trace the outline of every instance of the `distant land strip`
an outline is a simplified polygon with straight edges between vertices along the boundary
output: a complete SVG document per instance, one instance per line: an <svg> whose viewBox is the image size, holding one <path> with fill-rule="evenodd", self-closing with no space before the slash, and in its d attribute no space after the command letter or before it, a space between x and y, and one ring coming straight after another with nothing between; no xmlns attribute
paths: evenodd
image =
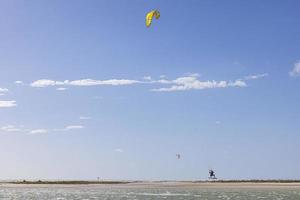
<svg viewBox="0 0 300 200"><path fill-rule="evenodd" d="M264 180L256 179L253 179L249 180L209 180L189 181L176 181L172 180L158 181L94 181L74 180L69 180L71 181L65 180L52 181L48 180L39 180L35 181L31 180L11 181L0 181L0 183L9 184L70 184L74 185L79 184L119 184L140 183L161 183L165 182L166 183L170 182L185 183L300 183L300 180L284 180L276 179Z"/></svg>
<svg viewBox="0 0 300 200"><path fill-rule="evenodd" d="M20 181L8 181L2 182L0 183L17 184L123 184L132 183L134 182L124 181L86 181L80 180L76 181L68 181L64 180L60 181L49 181L45 180L31 181L24 180Z"/></svg>

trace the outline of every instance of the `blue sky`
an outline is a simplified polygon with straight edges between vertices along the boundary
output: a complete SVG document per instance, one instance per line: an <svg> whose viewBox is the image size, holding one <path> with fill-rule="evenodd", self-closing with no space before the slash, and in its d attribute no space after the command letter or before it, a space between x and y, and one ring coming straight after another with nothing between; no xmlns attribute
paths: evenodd
<svg viewBox="0 0 300 200"><path fill-rule="evenodd" d="M300 103L300 27L299 0L278 1L208 1L188 0L142 1L138 0L124 1L119 0L109 1L78 0L70 1L40 1L2 0L0 4L0 154L0 179L28 179L32 178L59 179L94 179L98 177L105 179L162 179L185 180L205 179L209 168L215 168L218 178L231 179L254 178L300 178L299 145ZM162 18L153 21L151 28L145 28L145 14L152 9L159 9ZM177 152L183 157L176 160Z"/></svg>

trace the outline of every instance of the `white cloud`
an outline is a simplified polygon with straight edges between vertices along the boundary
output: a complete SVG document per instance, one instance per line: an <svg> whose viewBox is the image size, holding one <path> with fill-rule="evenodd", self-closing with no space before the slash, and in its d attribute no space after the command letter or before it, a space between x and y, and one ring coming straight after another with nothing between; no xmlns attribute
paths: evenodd
<svg viewBox="0 0 300 200"><path fill-rule="evenodd" d="M9 133L16 132L20 133L25 132L30 132L31 130L23 128L23 126L5 125L7 126L4 126L0 127L0 131L7 132L11 132Z"/></svg>
<svg viewBox="0 0 300 200"><path fill-rule="evenodd" d="M23 84L23 81L18 81L20 80L16 81L15 80L15 84Z"/></svg>
<svg viewBox="0 0 300 200"><path fill-rule="evenodd" d="M0 88L0 93L5 93L9 91L7 88Z"/></svg>
<svg viewBox="0 0 300 200"><path fill-rule="evenodd" d="M53 131L66 131L75 130L82 129L85 127L81 125L70 125L68 126L64 127L66 128L58 129L53 129Z"/></svg>
<svg viewBox="0 0 300 200"><path fill-rule="evenodd" d="M70 85L77 86L87 86L104 85L110 85L114 86L121 85L129 85L137 83L139 83L141 82L136 80L122 79L118 79L102 80L85 79L72 81L71 80Z"/></svg>
<svg viewBox="0 0 300 200"><path fill-rule="evenodd" d="M173 86L154 89L153 88L152 91L163 92L180 91L193 90L199 90L216 88L237 87L245 87L246 83L245 82L241 80L237 80L233 82L223 81L214 81L216 80L208 81L202 81L198 79L198 74L191 74L190 76L180 77L174 80L169 81L167 80L162 80L156 81L159 83L166 84L170 84Z"/></svg>
<svg viewBox="0 0 300 200"><path fill-rule="evenodd" d="M32 83L31 84L32 87L41 87L54 86L59 84L56 82L56 81L44 79L40 79L42 80L38 80ZM62 85L61 83L60 85Z"/></svg>
<svg viewBox="0 0 300 200"><path fill-rule="evenodd" d="M264 73L262 74L250 75L246 77L245 76L245 80L253 80L266 77L268 76L268 73Z"/></svg>
<svg viewBox="0 0 300 200"><path fill-rule="evenodd" d="M72 130L81 129L85 127L81 125L74 125L66 126L65 128L59 129L26 129L22 127L24 126L19 126L8 125L0 127L0 131L5 132L16 132L27 133L28 135L43 134L49 133L53 131L68 131Z"/></svg>
<svg viewBox="0 0 300 200"><path fill-rule="evenodd" d="M293 77L300 76L300 60L298 63L297 61L294 65L294 69L293 67L292 71L289 72L289 75Z"/></svg>
<svg viewBox="0 0 300 200"><path fill-rule="evenodd" d="M13 107L17 106L16 101L12 100L10 101L0 101L0 108L6 108Z"/></svg>
<svg viewBox="0 0 300 200"><path fill-rule="evenodd" d="M69 88L60 87L55 90L61 91L64 91L68 89Z"/></svg>
<svg viewBox="0 0 300 200"><path fill-rule="evenodd" d="M157 83L164 84L169 84L173 82L165 79L161 79L159 80L151 82L153 83Z"/></svg>
<svg viewBox="0 0 300 200"><path fill-rule="evenodd" d="M82 129L85 127L81 125L71 125L66 127L65 126L65 130L69 130L78 129Z"/></svg>
<svg viewBox="0 0 300 200"><path fill-rule="evenodd" d="M92 118L90 117L84 116L80 116L79 119L82 120L88 120Z"/></svg>
<svg viewBox="0 0 300 200"><path fill-rule="evenodd" d="M163 92L180 91L193 90L199 90L216 88L239 87L246 87L247 85L246 81L251 80L262 78L268 76L268 73L253 75L249 76L232 81L227 81L223 80L219 81L211 80L204 81L200 80L200 75L196 73L188 73L187 75L171 80L166 79L165 76L161 76L162 78L158 80L154 80L149 76L144 76L144 81L125 79L113 79L105 80L83 79L70 81L68 80L63 81L59 81L44 79L38 80L31 83L31 87L38 87L61 86L85 86L108 85L115 86L120 85L143 84L154 84L169 85L168 87L164 87L156 88L152 89L152 91ZM59 87L58 90L65 90L65 87Z"/></svg>
<svg viewBox="0 0 300 200"><path fill-rule="evenodd" d="M247 85L245 81L241 80L237 80L233 82L229 82L227 86L230 87L246 87Z"/></svg>
<svg viewBox="0 0 300 200"><path fill-rule="evenodd" d="M148 80L148 81L152 80L152 77L150 76L144 76L143 78L144 80Z"/></svg>
<svg viewBox="0 0 300 200"><path fill-rule="evenodd" d="M4 126L0 128L1 131L10 132L19 132L23 131L23 130L12 125L6 125L8 126Z"/></svg>
<svg viewBox="0 0 300 200"><path fill-rule="evenodd" d="M0 96L2 96L6 94L9 90L6 88L0 88Z"/></svg>
<svg viewBox="0 0 300 200"><path fill-rule="evenodd" d="M32 130L28 133L31 134L44 134L50 132L48 130L44 129L36 129Z"/></svg>
<svg viewBox="0 0 300 200"><path fill-rule="evenodd" d="M125 152L123 150L123 149L118 148L113 150L116 152L121 153Z"/></svg>
<svg viewBox="0 0 300 200"><path fill-rule="evenodd" d="M88 86L107 85L115 86L124 85L129 85L138 83L142 83L141 82L137 80L121 79L100 80L87 79L75 80L71 81L67 80L63 81L58 81L45 79L41 79L36 81L35 81L32 83L31 84L32 87L39 87L58 86L68 85L71 86Z"/></svg>
<svg viewBox="0 0 300 200"><path fill-rule="evenodd" d="M171 80L163 79L165 78L158 80L152 80L151 83L161 84L166 85L171 85L168 87L164 87L152 89L152 91L161 92L183 91L192 90L199 90L208 89L219 88L238 87L244 87L248 86L246 81L251 80L253 80L265 77L269 75L267 73L248 76L244 78L239 79L232 81L227 81L223 80L219 81L211 80L203 81L199 79L200 75L196 73L188 73L187 75L182 77L178 77L177 79Z"/></svg>

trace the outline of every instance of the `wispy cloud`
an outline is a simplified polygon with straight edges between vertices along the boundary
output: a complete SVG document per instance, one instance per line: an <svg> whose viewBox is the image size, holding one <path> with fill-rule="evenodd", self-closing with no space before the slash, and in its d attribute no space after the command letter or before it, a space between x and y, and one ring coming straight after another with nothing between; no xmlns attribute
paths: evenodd
<svg viewBox="0 0 300 200"><path fill-rule="evenodd" d="M8 92L9 90L6 88L0 88L0 93Z"/></svg>
<svg viewBox="0 0 300 200"><path fill-rule="evenodd" d="M293 68L289 73L289 75L293 77L300 76L300 61L299 61L295 63Z"/></svg>
<svg viewBox="0 0 300 200"><path fill-rule="evenodd" d="M10 101L0 101L0 108L6 108L13 107L17 106L16 101L12 100Z"/></svg>
<svg viewBox="0 0 300 200"><path fill-rule="evenodd" d="M86 86L109 85L113 86L124 85L140 84L165 85L170 85L167 87L161 87L152 89L152 91L161 92L181 91L194 90L199 90L216 88L239 87L243 87L247 86L246 81L251 80L262 78L268 76L268 73L246 76L248 77L238 79L231 81L222 80L220 81L212 80L208 80L204 81L200 79L200 75L196 73L188 73L185 75L172 80L167 80L164 75L158 81L149 76L145 76L143 81L138 80L126 79L113 79L105 80L83 79L70 81L68 80L62 81L58 81L46 79L42 79L32 82L31 85L33 87L41 87L60 86L57 90L64 90L64 86Z"/></svg>
<svg viewBox="0 0 300 200"><path fill-rule="evenodd" d="M5 95L9 90L6 88L0 88L0 96Z"/></svg>
<svg viewBox="0 0 300 200"><path fill-rule="evenodd" d="M179 91L196 90L200 90L218 88L239 87L239 88L248 86L247 85L247 81L249 80L253 80L265 77L269 75L267 73L248 76L244 78L237 79L233 81L229 81L223 80L219 81L213 80L209 80L203 81L199 79L200 75L196 73L190 73L185 76L176 78L177 79L172 80L162 79L154 81L152 79L152 83L156 83L164 85L170 85L170 87L164 87L152 89L152 91L159 92L168 92Z"/></svg>
<svg viewBox="0 0 300 200"><path fill-rule="evenodd" d="M144 76L143 79L148 81L152 80L152 77L150 76Z"/></svg>
<svg viewBox="0 0 300 200"><path fill-rule="evenodd" d="M57 129L53 129L53 131L67 131L79 129L83 129L85 127L81 125L70 125L68 126L64 127L66 128Z"/></svg>
<svg viewBox="0 0 300 200"><path fill-rule="evenodd" d="M61 91L64 91L68 89L69 88L60 87L55 90Z"/></svg>
<svg viewBox="0 0 300 200"><path fill-rule="evenodd" d="M165 87L154 89L153 88L152 91L161 92L184 91L189 90L199 90L216 88L237 87L245 87L247 84L242 80L237 80L232 82L230 81L214 81L216 80L208 81L203 81L199 80L197 76L187 76L183 77L180 77L174 80L169 81L167 80L160 80L157 82L164 84L171 84L171 86L169 87Z"/></svg>
<svg viewBox="0 0 300 200"><path fill-rule="evenodd" d="M245 81L241 80L236 80L233 82L227 82L227 86L225 87L246 87L247 85Z"/></svg>
<svg viewBox="0 0 300 200"><path fill-rule="evenodd" d="M91 117L85 116L80 116L79 119L82 120L87 120L91 119Z"/></svg>
<svg viewBox="0 0 300 200"><path fill-rule="evenodd" d="M6 132L19 132L24 131L20 128L16 127L12 125L7 125L2 127L1 126L0 130Z"/></svg>
<svg viewBox="0 0 300 200"><path fill-rule="evenodd" d="M263 78L268 76L268 73L264 73L262 74L250 75L246 77L245 76L245 80L253 80Z"/></svg>
<svg viewBox="0 0 300 200"><path fill-rule="evenodd" d="M123 150L123 149L118 148L113 150L116 152L121 153L125 152Z"/></svg>
<svg viewBox="0 0 300 200"><path fill-rule="evenodd" d="M16 82L15 80L15 84L23 84L23 81L17 80Z"/></svg>
<svg viewBox="0 0 300 200"><path fill-rule="evenodd" d="M141 82L137 80L123 79L115 79L103 80L85 79L69 81L69 80L62 81L58 81L46 79L41 79L36 81L35 81L32 83L31 84L32 87L40 87L59 86L88 86L107 85L116 86L125 85L129 85L139 83Z"/></svg>
<svg viewBox="0 0 300 200"><path fill-rule="evenodd" d="M9 133L13 132L17 132L24 133L30 135L45 134L53 132L62 132L74 130L82 129L85 127L81 125L73 125L67 126L63 128L57 129L48 129L44 128L32 129L26 129L22 126L7 125L5 126L0 127L0 131L5 132L9 132Z"/></svg>
<svg viewBox="0 0 300 200"><path fill-rule="evenodd" d="M65 130L69 130L78 129L82 129L85 127L81 125L71 125L66 127L65 126Z"/></svg>
<svg viewBox="0 0 300 200"><path fill-rule="evenodd" d="M45 129L33 129L35 130L31 130L28 134L44 134L49 132L49 130Z"/></svg>

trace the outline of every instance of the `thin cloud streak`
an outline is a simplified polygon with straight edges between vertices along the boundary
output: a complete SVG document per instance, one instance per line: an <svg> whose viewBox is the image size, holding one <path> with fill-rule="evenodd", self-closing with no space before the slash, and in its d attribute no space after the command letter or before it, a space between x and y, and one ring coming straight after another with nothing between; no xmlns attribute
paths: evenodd
<svg viewBox="0 0 300 200"><path fill-rule="evenodd" d="M196 76L187 76L185 77L181 77L171 81L165 80L159 80L160 83L167 84L172 84L172 86L170 87L165 87L154 89L152 89L152 91L159 92L165 92L180 91L195 90L199 90L216 88L237 87L244 87L248 85L242 80L237 80L233 82L223 81L214 81L216 80L210 81L203 81L199 80Z"/></svg>
<svg viewBox="0 0 300 200"><path fill-rule="evenodd" d="M19 132L23 131L23 130L12 125L8 125L1 127L0 130L6 132Z"/></svg>
<svg viewBox="0 0 300 200"><path fill-rule="evenodd" d="M67 131L79 129L83 129L85 127L81 125L70 125L68 126L64 127L66 128L58 129L53 129L53 131L63 131L61 132L66 131Z"/></svg>
<svg viewBox="0 0 300 200"><path fill-rule="evenodd" d="M31 87L39 87L58 86L88 86L107 85L116 86L125 85L129 85L133 84L140 83L140 81L127 79L117 79L103 80L85 79L69 81L69 80L62 81L58 81L46 79L42 79L35 81L29 85L33 86Z"/></svg>
<svg viewBox="0 0 300 200"><path fill-rule="evenodd" d="M17 80L16 82L15 80L15 84L23 84L23 81Z"/></svg>
<svg viewBox="0 0 300 200"><path fill-rule="evenodd" d="M27 134L45 134L49 132L48 130L44 129L34 129L36 130L32 130Z"/></svg>
<svg viewBox="0 0 300 200"><path fill-rule="evenodd" d="M0 93L4 93L10 91L6 88L0 88Z"/></svg>
<svg viewBox="0 0 300 200"><path fill-rule="evenodd" d="M69 88L60 87L55 90L61 91L64 91L68 89Z"/></svg>
<svg viewBox="0 0 300 200"><path fill-rule="evenodd" d="M253 80L263 78L268 76L270 74L266 73L262 73L264 74L250 75L246 77L245 76L245 80Z"/></svg>
<svg viewBox="0 0 300 200"><path fill-rule="evenodd" d="M16 101L12 100L8 101L0 101L0 108L5 108L16 107L17 106Z"/></svg>
<svg viewBox="0 0 300 200"><path fill-rule="evenodd" d="M33 129L26 129L20 126L8 125L0 127L0 132L4 132L11 133L16 132L20 133L24 133L30 135L45 134L53 132L64 132L74 130L82 129L85 127L81 125L74 125L66 126L65 128L57 129L47 129L43 128Z"/></svg>
<svg viewBox="0 0 300 200"><path fill-rule="evenodd" d="M166 84L172 85L169 87L164 87L152 89L151 91L158 92L170 92L179 91L198 90L211 89L218 88L222 88L235 87L239 88L246 87L247 85L246 81L249 80L253 80L265 77L269 75L267 73L248 76L246 78L242 79L238 79L234 81L217 81L213 80L203 81L199 79L199 74L194 73L194 74L189 73L189 75L172 80L162 79L155 81L151 82L168 85Z"/></svg>
<svg viewBox="0 0 300 200"><path fill-rule="evenodd" d="M237 79L233 81L222 80L218 81L214 80L208 80L204 81L199 79L200 75L196 73L188 73L187 75L179 77L173 80L169 80L165 78L160 79L156 80L149 76L144 76L142 81L138 80L126 79L113 79L105 80L83 79L70 81L68 80L62 81L58 81L46 79L42 79L34 81L30 85L33 87L39 87L39 88L55 86L97 86L104 85L116 86L137 84L141 84L170 85L169 87L163 87L151 89L151 91L160 92L184 91L191 90L198 90L218 88L239 87L239 88L248 86L247 85L246 81L251 80L259 79L268 76L268 73L247 76L244 78ZM65 87L60 87L56 90L65 90Z"/></svg>

